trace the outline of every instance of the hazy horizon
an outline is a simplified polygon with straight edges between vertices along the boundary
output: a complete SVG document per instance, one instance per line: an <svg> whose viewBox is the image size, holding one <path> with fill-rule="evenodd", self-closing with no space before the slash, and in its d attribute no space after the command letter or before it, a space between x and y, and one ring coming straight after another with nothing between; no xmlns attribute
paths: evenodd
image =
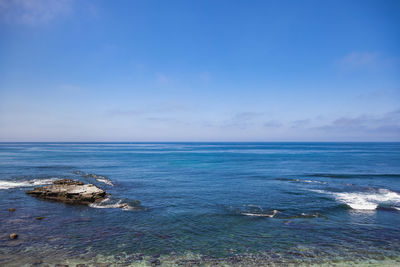
<svg viewBox="0 0 400 267"><path fill-rule="evenodd" d="M358 144L369 144L367 143L376 144L384 144L386 143L391 144L395 144L400 143L399 141L0 141L0 144L36 144L34 143L41 144L126 144L176 144Z"/></svg>
<svg viewBox="0 0 400 267"><path fill-rule="evenodd" d="M173 1L150 1L0 0L0 142L311 142L400 142L400 10L399 1Z"/></svg>

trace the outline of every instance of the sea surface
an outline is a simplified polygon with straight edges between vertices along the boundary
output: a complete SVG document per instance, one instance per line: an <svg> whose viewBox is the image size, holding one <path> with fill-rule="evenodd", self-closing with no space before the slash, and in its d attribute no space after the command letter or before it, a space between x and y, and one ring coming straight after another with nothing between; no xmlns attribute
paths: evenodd
<svg viewBox="0 0 400 267"><path fill-rule="evenodd" d="M351 264L400 266L400 143L0 143L0 266L40 266L62 264L88 266L169 265L210 265L223 264L239 266L341 265L346 266ZM110 197L101 203L89 206L70 205L37 199L24 193L31 188L47 184L59 178L70 178L97 185L110 193ZM8 236L14 232L19 234L19 239L10 240ZM8 208L16 208L15 212L10 212Z"/></svg>

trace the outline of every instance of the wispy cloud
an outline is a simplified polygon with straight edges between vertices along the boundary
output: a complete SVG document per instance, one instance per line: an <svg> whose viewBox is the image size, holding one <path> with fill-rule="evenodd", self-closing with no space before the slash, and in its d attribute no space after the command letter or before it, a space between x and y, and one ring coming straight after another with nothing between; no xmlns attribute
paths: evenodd
<svg viewBox="0 0 400 267"><path fill-rule="evenodd" d="M360 67L367 66L375 65L379 59L379 54L376 52L352 52L341 59L341 63L344 67L351 68L356 68Z"/></svg>
<svg viewBox="0 0 400 267"><path fill-rule="evenodd" d="M309 125L311 121L310 119L302 119L300 120L296 120L292 122L291 128L304 128L304 127Z"/></svg>
<svg viewBox="0 0 400 267"><path fill-rule="evenodd" d="M5 22L9 23L13 23L33 26L36 25L50 22L59 17L65 15L71 10L72 0L0 0L0 16Z"/></svg>
<svg viewBox="0 0 400 267"><path fill-rule="evenodd" d="M234 115L229 119L222 123L222 127L230 127L234 128L245 129L249 127L250 126L255 124L257 119L261 117L264 113L252 112L242 112Z"/></svg>
<svg viewBox="0 0 400 267"><path fill-rule="evenodd" d="M342 57L344 58L339 59L338 63L340 68L345 71L350 71L362 69L376 69L388 67L394 67L400 62L399 58L385 56L384 54L377 52L352 52Z"/></svg>
<svg viewBox="0 0 400 267"><path fill-rule="evenodd" d="M185 112L189 110L190 109L186 106L178 102L171 102L167 103L156 105L150 108L143 108L139 107L135 109L120 109L122 108L108 110L105 115L114 117L117 116L123 116L127 117L131 116L135 116L152 115L150 116L161 114L176 113Z"/></svg>
<svg viewBox="0 0 400 267"><path fill-rule="evenodd" d="M159 124L164 124L169 125L169 126L178 124L181 125L190 125L190 123L183 121L173 117L147 117L144 119L152 123Z"/></svg>
<svg viewBox="0 0 400 267"><path fill-rule="evenodd" d="M378 101L376 100L382 101L393 100L397 99L400 100L400 86L395 86L391 88L384 88L376 90L368 91L363 92L358 95L357 94L357 99L368 100L372 99L373 100Z"/></svg>
<svg viewBox="0 0 400 267"><path fill-rule="evenodd" d="M171 76L164 73L156 73L156 77L155 80L156 84L162 86L171 85L173 81L172 77Z"/></svg>
<svg viewBox="0 0 400 267"><path fill-rule="evenodd" d="M366 114L354 117L341 117L334 120L329 124L314 128L321 131L338 133L349 134L372 135L378 134L381 136L391 136L399 138L400 136L400 109L380 115L368 115Z"/></svg>
<svg viewBox="0 0 400 267"><path fill-rule="evenodd" d="M282 126L283 126L283 124L279 122L274 120L272 120L265 122L263 125L264 127L269 128L278 128Z"/></svg>

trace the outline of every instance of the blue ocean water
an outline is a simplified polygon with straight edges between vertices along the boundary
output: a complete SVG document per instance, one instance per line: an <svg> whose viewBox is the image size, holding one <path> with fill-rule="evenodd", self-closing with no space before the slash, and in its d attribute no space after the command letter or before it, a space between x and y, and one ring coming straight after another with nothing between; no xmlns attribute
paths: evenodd
<svg viewBox="0 0 400 267"><path fill-rule="evenodd" d="M0 265L18 266L36 261L52 263L75 259L88 262L101 255L106 262L130 264L139 261L169 260L183 264L188 254L197 259L197 263L223 261L234 264L252 259L278 264L293 263L316 263L367 260L400 260L400 143L0 143ZM60 178L70 178L96 184L112 195L105 202L90 206L76 206L42 200L26 195L24 191ZM20 234L18 240L9 240L8 235L13 232ZM8 208L15 208L16 212L9 212Z"/></svg>

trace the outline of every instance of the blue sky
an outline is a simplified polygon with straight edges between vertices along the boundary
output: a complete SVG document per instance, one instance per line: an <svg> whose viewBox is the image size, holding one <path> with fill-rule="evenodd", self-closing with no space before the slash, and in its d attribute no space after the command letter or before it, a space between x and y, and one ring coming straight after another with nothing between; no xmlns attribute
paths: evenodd
<svg viewBox="0 0 400 267"><path fill-rule="evenodd" d="M0 141L400 141L400 1L221 1L154 1L0 0Z"/></svg>

